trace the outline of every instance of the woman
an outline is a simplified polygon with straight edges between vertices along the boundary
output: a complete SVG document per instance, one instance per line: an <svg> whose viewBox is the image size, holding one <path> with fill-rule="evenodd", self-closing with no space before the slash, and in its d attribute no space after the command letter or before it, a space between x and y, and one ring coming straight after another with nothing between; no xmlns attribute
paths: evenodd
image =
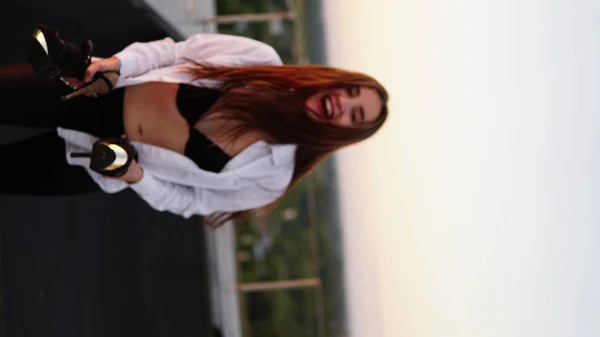
<svg viewBox="0 0 600 337"><path fill-rule="evenodd" d="M0 180L0 193L46 195L70 195L101 190L112 194L130 187L153 208L187 217L197 214L207 216L207 224L218 225L228 220L271 209L286 192L318 163L334 151L367 138L379 129L387 117L387 93L379 83L365 75L322 66L285 66L273 48L261 42L243 37L218 34L199 34L177 43L170 38L146 43L134 43L112 57L94 60L87 70L84 81L89 81L96 72L119 71L120 75L115 90L105 95L80 96L63 103L58 99L68 87L58 82L36 78L30 70L12 66L0 70L1 82L0 94L5 105L14 111L0 113L0 124L55 128L51 132L17 143L0 146L0 156L3 160L3 174ZM69 153L89 150L96 139L124 136L138 151L138 161L131 164L126 174L116 179L103 176L89 169L89 159L70 158ZM80 87L84 82L65 79L72 88Z"/></svg>

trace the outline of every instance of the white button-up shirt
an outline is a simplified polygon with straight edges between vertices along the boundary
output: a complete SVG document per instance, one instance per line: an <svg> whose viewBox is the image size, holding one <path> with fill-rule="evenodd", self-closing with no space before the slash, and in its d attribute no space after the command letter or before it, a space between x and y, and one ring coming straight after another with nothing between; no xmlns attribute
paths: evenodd
<svg viewBox="0 0 600 337"><path fill-rule="evenodd" d="M207 215L213 212L230 212L257 208L273 202L285 192L293 176L296 145L273 145L262 141L257 141L231 159L219 174L202 170L190 159L171 150L139 142L131 142L139 154L138 164L144 168L144 175L141 181L130 185L120 180L107 178L89 169L89 158L70 158L70 152L90 151L97 138L89 134L74 130L58 128L58 133L66 142L67 160L70 164L83 166L98 185L107 193L115 193L130 187L152 207L160 211L168 211L187 218L193 215ZM200 80L193 82L190 74L183 71L181 67L190 65L185 58L216 65L281 65L282 61L274 49L265 43L243 37L218 34L198 34L178 43L169 38L146 43L134 43L115 55L121 62L121 76L116 87L123 87L152 81L159 82L187 83L194 85L214 85L214 80Z"/></svg>

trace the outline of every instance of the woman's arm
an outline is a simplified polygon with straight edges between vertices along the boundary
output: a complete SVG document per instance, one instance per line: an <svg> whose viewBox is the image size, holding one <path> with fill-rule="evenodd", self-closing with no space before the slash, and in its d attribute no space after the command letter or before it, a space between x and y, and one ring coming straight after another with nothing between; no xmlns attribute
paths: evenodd
<svg viewBox="0 0 600 337"><path fill-rule="evenodd" d="M149 42L135 42L114 55L120 62L120 68L121 76L136 76L154 69L186 63L186 58L193 60L212 63L218 65L270 64L282 64L281 60L274 48L262 42L245 37L221 34L196 34L183 41L177 42L170 38Z"/></svg>
<svg viewBox="0 0 600 337"><path fill-rule="evenodd" d="M232 212L257 208L268 204L279 198L285 191L285 186L281 187L256 185L251 187L246 187L236 190L214 190L180 185L158 179L146 171L141 180L136 183L130 184L130 188L132 189L153 208L160 211L167 211L188 218L194 215L209 215L214 212Z"/></svg>
<svg viewBox="0 0 600 337"><path fill-rule="evenodd" d="M62 79L71 87L78 88L91 81L97 72L118 71L121 77L131 77L143 74L154 69L186 63L188 59L215 65L239 66L244 65L279 65L283 62L274 48L262 42L245 37L221 34L196 34L183 41L177 42L170 38L148 42L135 42L113 56L105 59L93 58L92 63L87 69L83 80L78 80L74 78L68 78Z"/></svg>

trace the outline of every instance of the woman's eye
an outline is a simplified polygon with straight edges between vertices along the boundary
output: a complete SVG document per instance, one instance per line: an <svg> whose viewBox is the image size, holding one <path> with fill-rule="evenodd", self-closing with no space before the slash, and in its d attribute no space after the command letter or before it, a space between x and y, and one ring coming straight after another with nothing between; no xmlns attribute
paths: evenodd
<svg viewBox="0 0 600 337"><path fill-rule="evenodd" d="M348 93L351 97L356 97L360 95L360 86L355 86L347 89Z"/></svg>

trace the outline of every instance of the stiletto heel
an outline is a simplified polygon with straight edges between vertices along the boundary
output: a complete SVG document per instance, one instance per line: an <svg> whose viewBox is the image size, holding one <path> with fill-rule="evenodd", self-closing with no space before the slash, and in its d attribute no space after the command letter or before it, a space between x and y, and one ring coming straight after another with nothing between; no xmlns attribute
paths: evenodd
<svg viewBox="0 0 600 337"><path fill-rule="evenodd" d="M61 39L57 31L45 26L41 25L34 30L28 56L29 62L38 76L51 78L68 77L74 77L79 79L83 79L85 71L90 64L93 45L91 40L87 40L79 47L70 42Z"/></svg>
<svg viewBox="0 0 600 337"><path fill-rule="evenodd" d="M104 94L108 93L114 89L120 76L119 72L108 71L110 72L96 73L94 77L93 81L87 84L83 87L67 95L61 97L61 101L66 101L70 99L81 95L92 94Z"/></svg>
<svg viewBox="0 0 600 337"><path fill-rule="evenodd" d="M76 152L69 154L73 158L90 158L90 169L106 176L117 177L124 175L127 171L129 166L133 160L137 160L137 152L135 149L126 139L119 138L117 139L99 140L94 143L91 152Z"/></svg>

